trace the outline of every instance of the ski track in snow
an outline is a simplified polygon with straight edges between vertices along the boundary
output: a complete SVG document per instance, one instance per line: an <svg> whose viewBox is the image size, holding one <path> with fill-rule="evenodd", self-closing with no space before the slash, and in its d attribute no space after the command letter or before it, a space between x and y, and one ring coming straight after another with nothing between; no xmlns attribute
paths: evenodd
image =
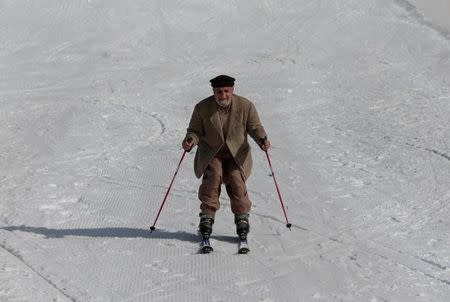
<svg viewBox="0 0 450 302"><path fill-rule="evenodd" d="M0 301L286 301L446 301L450 300L449 216L450 187L448 139L450 47L447 33L422 17L408 1L249 1L244 3L188 1L125 2L96 0L50 3L0 1L0 141L0 255ZM193 151L187 155L153 234L148 232L182 153L180 146L194 103L209 94L208 79L219 73L229 73L238 77L237 92L254 100L273 144L270 154L293 230L287 230L265 157L252 142L254 167L247 186L253 205L249 238L251 253L240 256L228 198L223 194L211 241L215 251L208 255L199 254L197 188L200 182L192 174Z"/></svg>
<svg viewBox="0 0 450 302"><path fill-rule="evenodd" d="M46 299L53 296L60 300L66 298L67 301L74 301L76 300L69 296L49 279L48 277L43 276L40 272L36 271L33 267L24 262L23 259L12 250L0 244L0 246L3 250L2 255L3 262L1 266L5 274L10 274L14 277L21 277L19 276L13 276L17 271L21 270L25 272L27 278L33 278L35 274L39 280L34 280L33 289L34 293L33 294L34 298L42 299ZM21 298L19 299L31 299L31 297L27 297L23 294L28 290L22 289ZM51 289L54 289L56 293L52 293L52 290L48 291L46 287L49 285ZM13 267L9 266L16 261L20 262ZM44 280L44 284L41 284L40 280ZM11 256L16 259L7 259ZM4 252L10 253L8 255L4 254ZM10 287L17 287L16 284ZM20 285L20 287L25 287L25 285ZM14 274L11 274L12 271Z"/></svg>

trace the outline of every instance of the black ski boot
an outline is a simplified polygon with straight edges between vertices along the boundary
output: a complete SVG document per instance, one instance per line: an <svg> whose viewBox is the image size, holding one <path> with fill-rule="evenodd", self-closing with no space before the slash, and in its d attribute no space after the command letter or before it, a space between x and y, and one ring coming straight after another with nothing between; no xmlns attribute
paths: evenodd
<svg viewBox="0 0 450 302"><path fill-rule="evenodd" d="M212 232L212 227L214 223L214 215L208 214L204 214L200 213L199 216L200 216L199 231L201 234L203 238L209 239L210 235Z"/></svg>
<svg viewBox="0 0 450 302"><path fill-rule="evenodd" d="M249 224L249 214L235 214L236 234L237 232L237 234L241 240L246 240L248 234L250 229Z"/></svg>

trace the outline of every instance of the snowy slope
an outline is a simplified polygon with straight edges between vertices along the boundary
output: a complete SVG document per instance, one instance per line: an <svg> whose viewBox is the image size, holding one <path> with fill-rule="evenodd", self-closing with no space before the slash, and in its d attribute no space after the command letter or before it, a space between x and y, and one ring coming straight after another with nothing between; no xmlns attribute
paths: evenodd
<svg viewBox="0 0 450 302"><path fill-rule="evenodd" d="M0 301L434 301L450 301L450 131L450 40L411 10L407 1L331 0L317 1L143 1L24 1L0 0ZM182 153L180 146L194 104L211 93L208 80L221 72L237 77L236 93L254 100L273 145L270 153L293 229L287 230L264 154L253 145L254 171L247 185L253 204L249 239L252 250L249 255L238 255L228 198L223 194L212 238L214 254L198 255L197 229L199 205L197 198L198 179L192 174L193 153L187 155L153 235L149 230Z"/></svg>
<svg viewBox="0 0 450 302"><path fill-rule="evenodd" d="M450 35L450 21L448 17L448 13L450 12L450 2L445 0L407 0L412 6L412 10L416 10L422 17L426 22L428 21L430 25L435 27L446 35Z"/></svg>

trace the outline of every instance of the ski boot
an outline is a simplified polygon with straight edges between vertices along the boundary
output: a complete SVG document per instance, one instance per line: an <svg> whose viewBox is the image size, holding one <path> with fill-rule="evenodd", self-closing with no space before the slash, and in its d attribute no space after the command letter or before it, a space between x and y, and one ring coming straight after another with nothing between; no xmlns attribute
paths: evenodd
<svg viewBox="0 0 450 302"><path fill-rule="evenodd" d="M202 240L200 244L200 252L204 254L207 254L213 251L213 249L210 243L209 239L210 235L212 232L212 226L214 223L214 215L200 213L200 215L199 232L202 237Z"/></svg>
<svg viewBox="0 0 450 302"><path fill-rule="evenodd" d="M212 232L212 227L214 223L214 215L212 214L204 214L200 213L199 216L200 216L199 231L203 238L209 239L210 235Z"/></svg>
<svg viewBox="0 0 450 302"><path fill-rule="evenodd" d="M249 224L249 214L235 214L236 233L242 241L247 239L247 233L248 235L250 229Z"/></svg>

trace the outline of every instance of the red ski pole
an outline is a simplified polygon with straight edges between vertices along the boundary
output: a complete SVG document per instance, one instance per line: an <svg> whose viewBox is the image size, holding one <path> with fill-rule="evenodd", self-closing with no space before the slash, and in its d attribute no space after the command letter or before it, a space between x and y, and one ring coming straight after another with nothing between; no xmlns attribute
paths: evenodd
<svg viewBox="0 0 450 302"><path fill-rule="evenodd" d="M271 161L269 156L268 151L265 151L266 155L269 165L271 172L275 185L278 195L281 205L282 210L284 214L286 221L286 226L290 231L292 225L293 224L289 223L288 219L284 205L282 198L281 193L278 186L275 176L272 166Z"/></svg>
<svg viewBox="0 0 450 302"><path fill-rule="evenodd" d="M154 222L152 226L150 227L151 233L156 229L155 226L164 205L171 189L173 183L178 172L182 162L187 152L188 151L184 151L180 160L178 164L177 168L171 181L168 188L166 193L164 197L158 212Z"/></svg>

